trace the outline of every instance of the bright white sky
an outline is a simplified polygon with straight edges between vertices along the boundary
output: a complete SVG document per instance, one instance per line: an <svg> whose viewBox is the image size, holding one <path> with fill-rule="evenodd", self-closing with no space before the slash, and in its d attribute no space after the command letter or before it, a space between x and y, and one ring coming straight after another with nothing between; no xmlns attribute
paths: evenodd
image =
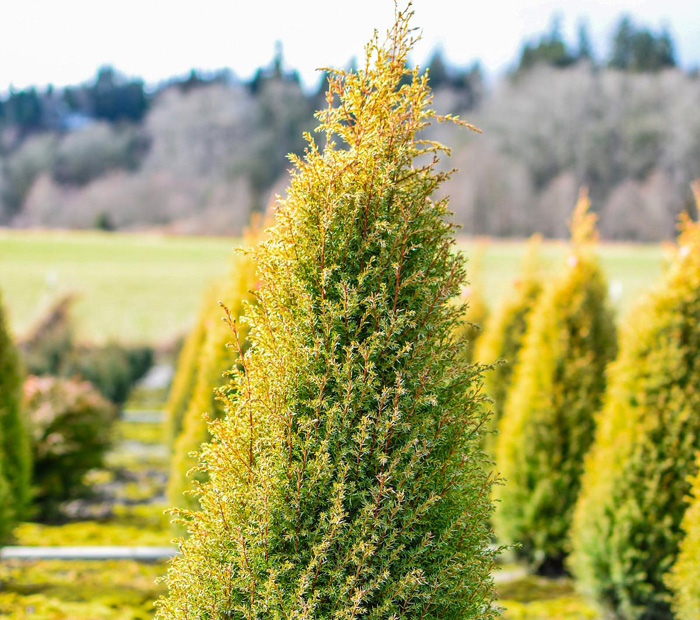
<svg viewBox="0 0 700 620"><path fill-rule="evenodd" d="M298 69L307 86L317 83L316 68L323 65L345 66L352 56L360 58L375 26L383 33L393 20L394 0L21 0L3 2L0 24L0 92L14 86L79 83L92 77L99 65L110 64L127 75L142 77L149 83L188 72L192 67L202 69L231 68L238 77L249 78L257 67L270 63L277 40L282 40L286 65ZM622 12L631 13L639 22L657 29L667 24L675 39L680 62L687 67L700 65L700 1L691 0L414 0L415 24L423 29L423 40L415 51L414 61L424 65L435 46L441 46L450 62L463 65L479 58L490 72L500 71L513 61L524 39L546 31L554 13L562 15L565 35L573 42L578 22L586 18L598 56Z"/></svg>

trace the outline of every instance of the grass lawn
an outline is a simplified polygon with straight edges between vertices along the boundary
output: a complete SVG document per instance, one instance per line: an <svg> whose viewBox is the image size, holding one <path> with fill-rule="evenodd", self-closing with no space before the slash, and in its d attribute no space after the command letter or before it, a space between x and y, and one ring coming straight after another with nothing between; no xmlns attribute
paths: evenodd
<svg viewBox="0 0 700 620"><path fill-rule="evenodd" d="M124 342L157 344L173 338L186 331L196 312L202 292L207 283L225 274L238 239L206 237L177 237L149 234L43 231L6 231L0 231L0 287L13 332L21 335L35 322L50 302L61 293L72 292L79 295L74 309L79 338L96 342L104 342L112 339ZM664 250L658 245L607 244L600 247L601 258L611 283L618 307L624 310L641 291L655 281L660 273ZM481 277L489 304L496 304L517 275L519 262L525 248L525 243L495 240L487 243L464 242L459 245L470 256L478 246L483 252ZM544 266L553 273L565 263L567 245L559 242L544 243L542 254Z"/></svg>
<svg viewBox="0 0 700 620"><path fill-rule="evenodd" d="M623 314L642 293L657 281L662 272L662 266L667 252L660 244L643 244L606 243L599 246L598 254L609 281L611 295L615 308ZM493 308L518 276L521 261L526 248L526 243L506 240L493 240L481 242L466 241L459 244L459 248L468 256L477 257L472 271L468 263L467 268L468 278L474 277L481 281L488 304ZM545 274L555 274L563 269L570 249L567 243L555 241L547 241L542 244L540 255L542 268Z"/></svg>
<svg viewBox="0 0 700 620"><path fill-rule="evenodd" d="M226 273L228 262L237 240L221 238L177 237L148 234L117 234L90 232L18 231L1 231L0 236L0 287L13 332L20 334L28 329L57 295L69 292L79 295L74 309L79 338L96 342L104 342L112 339L124 342L143 342L158 343L174 337L186 329L195 312L203 289L208 282Z"/></svg>

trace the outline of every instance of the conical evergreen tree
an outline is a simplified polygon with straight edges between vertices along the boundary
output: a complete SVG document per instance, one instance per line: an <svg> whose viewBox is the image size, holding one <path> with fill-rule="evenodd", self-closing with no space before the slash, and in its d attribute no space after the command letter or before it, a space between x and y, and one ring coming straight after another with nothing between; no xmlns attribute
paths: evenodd
<svg viewBox="0 0 700 620"><path fill-rule="evenodd" d="M678 251L660 286L628 316L622 336L620 357L609 369L609 390L604 408L599 417L595 442L586 460L583 484L574 519L572 567L583 589L618 617L631 620L672 618L665 576L676 558L690 485L689 478L696 470L696 455L700 447L700 256L700 226L685 219L682 225Z"/></svg>
<svg viewBox="0 0 700 620"><path fill-rule="evenodd" d="M198 355L196 380L184 416L182 430L175 443L168 486L168 496L172 505L195 508L197 503L192 495L183 495L192 488L187 474L199 461L192 456L209 438L208 424L204 414L211 420L221 418L224 414L219 387L224 389L228 381L226 374L234 365L239 355L237 350L239 345L243 352L248 349L247 334L247 324L243 324L238 332L238 342L232 342L234 338L230 328L224 320L224 311L220 305L212 303L204 322L205 338ZM251 255L241 253L235 257L227 282L221 293L221 300L233 319L238 320L243 315L245 304L253 301L253 292L257 279L254 260Z"/></svg>
<svg viewBox="0 0 700 620"><path fill-rule="evenodd" d="M30 499L31 457L28 431L21 411L22 395L22 369L18 352L12 341L5 321L1 298L0 300L0 479L0 513L0 540L6 536L14 521L23 516L28 507Z"/></svg>
<svg viewBox="0 0 700 620"><path fill-rule="evenodd" d="M294 158L293 178L270 236L255 253L262 282L258 307L249 309L253 343L229 392L225 419L210 426L214 440L202 449L203 470L209 477L198 496L203 510L183 514L190 532L168 574L169 596L159 603L158 618L367 618L488 619L497 615L492 608L494 551L489 550L490 476L484 472L479 435L487 417L481 403L479 371L459 361L455 331L463 310L454 304L465 276L462 258L454 252L454 227L449 221L446 201L429 198L448 174L435 169L440 145L418 141L417 133L435 118L426 79L415 69L403 83L412 36L407 14L401 12L386 44L370 43L366 63L357 73L331 72L327 109L317 114L326 143L320 151L311 137L304 159ZM421 153L428 163L415 163Z"/></svg>
<svg viewBox="0 0 700 620"><path fill-rule="evenodd" d="M700 616L700 475L696 475L694 482L689 506L684 517L682 526L683 536L678 557L671 574L666 581L673 593L673 607L674 617L678 620L697 620Z"/></svg>
<svg viewBox="0 0 700 620"><path fill-rule="evenodd" d="M504 411L507 392L512 383L514 369L517 364L524 340L528 318L542 291L542 282L538 273L537 256L540 238L533 238L530 243L521 270L520 277L515 281L511 293L486 322L483 335L477 341L475 352L476 361L487 364L493 364L500 360L502 361L485 375L484 385L486 393L493 401L493 414L490 421L490 428L496 432ZM486 437L485 445L487 452L495 457L496 434Z"/></svg>
<svg viewBox="0 0 700 620"><path fill-rule="evenodd" d="M616 354L615 326L608 302L606 281L591 248L595 235L595 217L588 212L589 204L586 193L582 192L575 211L572 226L574 248L566 272L543 292L531 315L512 389L508 395L497 442L497 468L506 480L505 486L496 488L496 497L502 501L495 513L495 531L503 543L520 543L520 554L542 572L560 572L568 549L568 533L580 483L584 457L594 437L594 414L600 407L605 387L605 366Z"/></svg>

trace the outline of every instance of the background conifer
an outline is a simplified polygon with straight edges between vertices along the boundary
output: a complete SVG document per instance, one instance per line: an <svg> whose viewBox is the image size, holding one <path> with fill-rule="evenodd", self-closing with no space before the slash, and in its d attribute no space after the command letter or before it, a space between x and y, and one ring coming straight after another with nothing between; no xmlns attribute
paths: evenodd
<svg viewBox="0 0 700 620"><path fill-rule="evenodd" d="M670 598L664 579L676 557L681 536L681 522L687 506L686 497L690 490L689 478L696 470L696 455L700 447L700 328L700 225L684 219L676 256L661 284L629 317L622 336L620 357L609 369L609 391L604 408L599 417L596 439L586 462L582 488L574 519L572 567L584 591L618 616L627 619L671 619Z"/></svg>
<svg viewBox="0 0 700 620"><path fill-rule="evenodd" d="M213 440L202 449L203 470L209 477L198 496L203 510L183 513L189 532L168 574L169 596L159 603L159 618L228 617L367 618L491 619L493 551L489 550L490 478L481 459L481 430L487 419L481 401L479 371L459 360L455 332L464 309L453 304L465 277L462 258L454 252L454 226L449 222L446 200L431 201L431 194L449 174L436 169L440 145L420 141L418 134L434 117L426 78L405 69L413 37L406 12L400 13L385 45L375 39L367 48L367 63L357 72L330 72L327 109L317 114L326 143L321 151L311 137L304 159L294 158L293 178L270 236L255 253L262 280L257 307L249 309L253 343L228 393L225 419L211 424ZM420 154L427 156L427 164L415 164Z"/></svg>
<svg viewBox="0 0 700 620"><path fill-rule="evenodd" d="M678 557L671 574L666 582L674 593L673 610L677 620L695 620L700 617L700 475L695 476L690 502L682 523L683 536Z"/></svg>
<svg viewBox="0 0 700 620"><path fill-rule="evenodd" d="M247 324L243 324L238 331L238 342L234 342L234 335L227 323L223 321L225 310L217 303L212 303L203 322L205 335L197 357L196 378L183 420L182 429L174 445L174 451L168 484L168 495L170 503L177 506L197 507L192 494L184 495L185 491L192 488L187 474L199 461L192 456L209 438L207 419L217 419L223 416L223 404L220 399L219 388L224 388L228 382L226 375L236 362L238 355L238 344L243 352L248 349L247 334ZM251 255L240 253L234 258L230 274L220 293L222 302L234 319L239 319L243 313L246 303L254 301L252 295L257 279L254 260Z"/></svg>
<svg viewBox="0 0 700 620"><path fill-rule="evenodd" d="M171 447L182 431L183 421L187 407L192 398L197 376L198 368L197 364L206 333L206 320L212 306L216 304L216 287L212 284L204 293L199 311L194 325L186 336L177 361L175 374L172 381L166 405L167 435Z"/></svg>
<svg viewBox="0 0 700 620"><path fill-rule="evenodd" d="M0 540L6 533L13 520L24 516L30 500L31 476L31 458L29 437L22 410L22 388L23 374L19 354L12 341L5 318L0 297L0 476L3 480L0 484L0 506L3 514L0 518ZM2 496L6 484L7 495Z"/></svg>
<svg viewBox="0 0 700 620"><path fill-rule="evenodd" d="M465 345L461 353L466 361L473 362L476 348L483 333L484 327L489 317L489 308L486 301L484 287L481 275L483 268L483 260L484 248L481 244L475 251L469 262L468 268L469 272L469 282L463 292L463 301L467 307L465 314L466 321L460 329L459 337L465 340Z"/></svg>
<svg viewBox="0 0 700 620"><path fill-rule="evenodd" d="M28 425L31 430L33 461L33 482L35 489L35 513L40 519L54 521L65 517L65 502L77 499L85 493L85 473L104 466L104 457L112 442L114 423L119 415L116 407L102 395L91 383L74 378L69 379L47 376L42 377L30 376L24 384L24 390Z"/></svg>
<svg viewBox="0 0 700 620"><path fill-rule="evenodd" d="M485 374L484 383L486 393L493 401L490 428L496 431L504 410L507 392L512 382L514 369L518 361L526 330L528 317L543 289L537 266L537 256L540 240L537 236L530 243L518 279L514 282L512 291L485 323L483 335L477 341L474 358L480 363L493 364L499 360L503 361ZM485 445L490 455L495 456L496 435L491 435L486 438Z"/></svg>
<svg viewBox="0 0 700 620"><path fill-rule="evenodd" d="M594 437L594 413L599 409L605 388L605 366L616 354L615 328L607 296L607 284L591 247L595 237L595 217L588 212L589 204L586 193L582 190L572 221L573 252L569 259L567 271L543 292L531 315L512 389L508 395L497 441L497 468L506 480L505 485L496 489L496 497L502 501L495 513L495 531L503 543L521 543L520 554L542 572L561 571L568 547L567 542L572 514L579 488L584 457Z"/></svg>

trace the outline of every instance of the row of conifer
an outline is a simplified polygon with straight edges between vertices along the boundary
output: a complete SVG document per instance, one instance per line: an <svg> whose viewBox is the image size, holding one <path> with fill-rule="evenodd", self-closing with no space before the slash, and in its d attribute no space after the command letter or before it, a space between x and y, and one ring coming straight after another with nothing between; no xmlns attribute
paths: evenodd
<svg viewBox="0 0 700 620"><path fill-rule="evenodd" d="M596 259L594 222L585 193L581 197L572 222L573 247L565 273L545 285L528 259L512 294L486 324L474 356L480 363L508 360L486 376L486 389L494 401L492 427L497 432L484 443L504 481L493 493L499 502L493 522L500 543L517 545L517 553L541 573L571 571L582 591L615 617L630 620L700 617L700 518L697 481L692 507L688 509L692 478L697 474L700 440L700 225L684 218L677 245L662 280L621 323L619 348L607 295L607 284Z"/></svg>
<svg viewBox="0 0 700 620"><path fill-rule="evenodd" d="M223 417L225 392L229 384L228 376L248 348L248 324L240 320L246 309L246 304L255 303L256 270L252 255L242 250L233 255L228 275L220 281L212 283L205 292L195 324L186 337L179 356L166 408L167 416L167 435L173 452L168 487L168 497L171 505L186 508L196 507L197 503L192 494L193 487L202 476L192 471L197 465L196 451L210 438L208 422ZM246 236L246 246L251 247L260 239L259 226L254 224ZM231 329L235 324L235 332Z"/></svg>

